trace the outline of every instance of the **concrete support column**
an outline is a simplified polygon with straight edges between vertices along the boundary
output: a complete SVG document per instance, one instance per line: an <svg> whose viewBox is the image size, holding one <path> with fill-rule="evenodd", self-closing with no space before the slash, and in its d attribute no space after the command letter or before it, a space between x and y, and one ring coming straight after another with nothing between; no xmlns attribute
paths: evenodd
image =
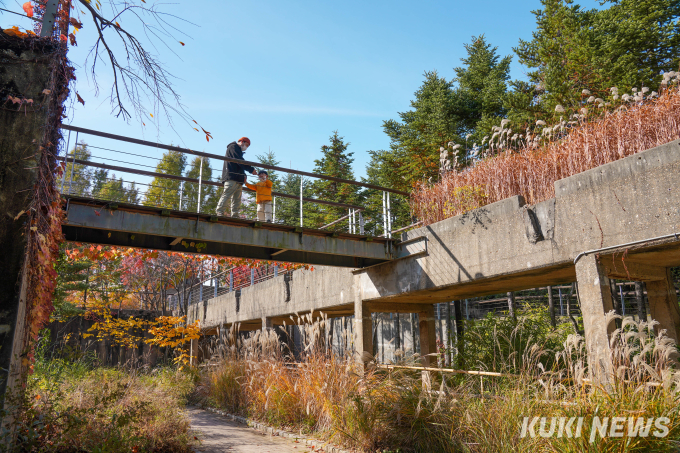
<svg viewBox="0 0 680 453"><path fill-rule="evenodd" d="M653 281L646 281L647 294L652 319L660 323L655 328L657 332L665 329L667 336L674 339L677 343L680 339L680 308L678 304L678 300L669 267L666 271L665 279Z"/></svg>
<svg viewBox="0 0 680 453"><path fill-rule="evenodd" d="M200 355L199 346L199 340L197 339L192 339L190 342L190 364L193 366L197 366L201 359Z"/></svg>
<svg viewBox="0 0 680 453"><path fill-rule="evenodd" d="M354 335L355 339L354 350L356 360L363 365L372 359L373 345L372 319L369 307L367 303L363 302L360 281L361 275L354 276L354 290L355 294L354 309L354 320L355 324Z"/></svg>
<svg viewBox="0 0 680 453"><path fill-rule="evenodd" d="M421 359L423 366L430 366L436 363L436 357L428 355L436 353L436 325L435 320L434 305L426 305L419 313L420 344L421 354Z"/></svg>
<svg viewBox="0 0 680 453"><path fill-rule="evenodd" d="M434 305L426 305L419 313L419 323L420 339L421 359L422 365L426 367L436 366L436 357L431 355L436 353L436 323ZM427 390L431 390L431 376L429 371L422 371L423 389Z"/></svg>
<svg viewBox="0 0 680 453"><path fill-rule="evenodd" d="M614 322L607 323L605 319L607 313L613 310L613 305L609 282L603 267L595 255L583 256L576 264L576 272L585 332L585 338L590 369L590 378L597 383L609 383L613 374L613 366L611 360L611 352L609 344L609 338L615 327Z"/></svg>
<svg viewBox="0 0 680 453"><path fill-rule="evenodd" d="M262 318L262 331L273 328L272 318L263 317Z"/></svg>

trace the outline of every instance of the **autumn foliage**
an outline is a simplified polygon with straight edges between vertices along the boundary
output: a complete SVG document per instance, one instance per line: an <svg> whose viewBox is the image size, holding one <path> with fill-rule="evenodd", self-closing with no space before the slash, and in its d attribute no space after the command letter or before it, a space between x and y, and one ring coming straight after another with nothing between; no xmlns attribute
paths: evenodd
<svg viewBox="0 0 680 453"><path fill-rule="evenodd" d="M530 205L555 197L554 183L559 180L667 143L680 138L680 93L674 89L668 89L659 98L640 104L625 105L611 112L605 112L596 117L584 118L562 138L541 147L526 147L517 151L505 151L498 155L479 161L473 166L460 171L452 171L444 174L439 182L431 184L424 181L416 185L412 193L411 206L415 215L427 225L515 195L522 195Z"/></svg>

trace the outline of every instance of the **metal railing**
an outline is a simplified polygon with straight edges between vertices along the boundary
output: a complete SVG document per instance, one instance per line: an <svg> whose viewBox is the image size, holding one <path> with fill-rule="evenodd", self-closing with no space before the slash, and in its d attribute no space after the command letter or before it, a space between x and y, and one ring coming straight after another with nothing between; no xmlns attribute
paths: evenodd
<svg viewBox="0 0 680 453"><path fill-rule="evenodd" d="M382 224L382 234L374 235L391 238L393 234L393 217L390 193L407 196L406 192L366 183L296 170L255 162L229 158L170 145L166 145L72 126L62 125L63 129L69 132L65 148L69 150L71 135L75 131L75 151L58 158L62 163L63 171L60 186L62 195L68 196L78 196L113 202L138 204L201 214L214 214L217 195L223 184L219 178L203 177L204 158L236 163L283 172L300 176L300 190L298 194L272 192L272 223L283 223L282 216L277 214L277 209L287 208L287 221L292 221L291 212L298 211L300 227L305 227L305 203L317 206L315 213L327 218L329 211L322 206L337 208L330 215L340 215L337 219L316 228L325 229L343 224L343 229L351 234L366 235L364 214L367 208L350 204L305 197L304 177L310 177L382 191L382 219L372 218L376 225ZM87 145L88 153L78 152L79 137L82 134L169 151L175 151L200 157L197 179L179 174L162 173L157 171L161 159L128 150L118 150L110 147ZM142 176L153 180L144 182L129 176L124 177L100 179L96 182L90 179L82 180L84 176L93 176L92 171L83 171L87 168L109 171L120 174ZM299 202L299 210L292 206L288 200ZM93 162L91 157L105 162ZM244 187L244 192L254 192L248 188ZM244 210L252 209L251 205ZM207 201L206 194L211 198Z"/></svg>
<svg viewBox="0 0 680 453"><path fill-rule="evenodd" d="M194 304L258 284L276 277L282 275L293 272L293 270L282 267L279 264L267 264L252 268L245 266L237 266L207 277L201 279L176 294L171 296L170 309L176 309L179 302L183 303L186 296L190 305ZM220 286L221 281L226 283ZM204 284L209 282L209 286Z"/></svg>

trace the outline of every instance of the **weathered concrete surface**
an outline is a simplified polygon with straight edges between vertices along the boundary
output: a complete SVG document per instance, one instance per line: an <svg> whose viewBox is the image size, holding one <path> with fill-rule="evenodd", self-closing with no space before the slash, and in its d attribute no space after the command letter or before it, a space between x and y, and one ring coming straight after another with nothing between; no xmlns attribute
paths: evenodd
<svg viewBox="0 0 680 453"><path fill-rule="evenodd" d="M23 368L19 356L25 352L26 280L25 264L26 254L26 215L15 219L17 215L28 210L34 195L34 187L38 178L38 166L41 160L41 148L46 122L52 112L50 108L54 101L49 94L43 93L53 82L54 45L34 39L23 39L10 36L0 32L0 100L3 104L0 110L0 213L0 270L0 363L0 408L6 386L13 387L14 382L19 381ZM9 103L8 96L22 100L30 100L30 104Z"/></svg>
<svg viewBox="0 0 680 453"><path fill-rule="evenodd" d="M422 312L422 304L431 304L535 287L568 283L577 280L574 260L581 252L680 232L680 140L670 143L556 182L556 198L531 206L525 206L522 197L516 196L408 233L404 240L427 237L427 253L363 269L351 270L320 268L313 272L295 271L287 293L283 277L248 288L241 293L237 312L235 294L228 294L191 308L190 319L199 319L207 327L240 322L251 328L259 328L262 318L272 318L276 323L297 312L322 311L330 316L358 313L357 318L366 318L364 311L405 312ZM680 240L669 239L630 247L623 256L623 249L599 254L604 274L624 275L646 281L663 281L669 267L680 265ZM606 312L601 295L582 297L582 302L600 314ZM356 346L367 347L369 340L361 339ZM357 334L365 329L354 329Z"/></svg>
<svg viewBox="0 0 680 453"><path fill-rule="evenodd" d="M163 212L158 208L116 204L116 210L109 210L109 204L102 202L98 204L92 200L72 198L68 206L67 224L62 228L67 240L102 244L218 255L323 265L350 267L362 267L378 264L392 259L392 253L385 239L379 238L369 240L364 236L309 229L297 231L295 227L228 218L215 218L210 222L210 216L171 211Z"/></svg>

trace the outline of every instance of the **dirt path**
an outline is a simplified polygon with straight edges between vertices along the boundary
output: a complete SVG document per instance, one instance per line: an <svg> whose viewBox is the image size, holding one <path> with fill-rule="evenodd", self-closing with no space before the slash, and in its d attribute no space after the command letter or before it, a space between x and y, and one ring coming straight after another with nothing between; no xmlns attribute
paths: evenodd
<svg viewBox="0 0 680 453"><path fill-rule="evenodd" d="M196 448L196 453L221 453L225 452L234 453L300 453L313 451L307 446L290 439L267 435L246 426L229 420L219 415L199 409L188 407L187 413L191 421L191 426L198 438L202 441L200 446Z"/></svg>

